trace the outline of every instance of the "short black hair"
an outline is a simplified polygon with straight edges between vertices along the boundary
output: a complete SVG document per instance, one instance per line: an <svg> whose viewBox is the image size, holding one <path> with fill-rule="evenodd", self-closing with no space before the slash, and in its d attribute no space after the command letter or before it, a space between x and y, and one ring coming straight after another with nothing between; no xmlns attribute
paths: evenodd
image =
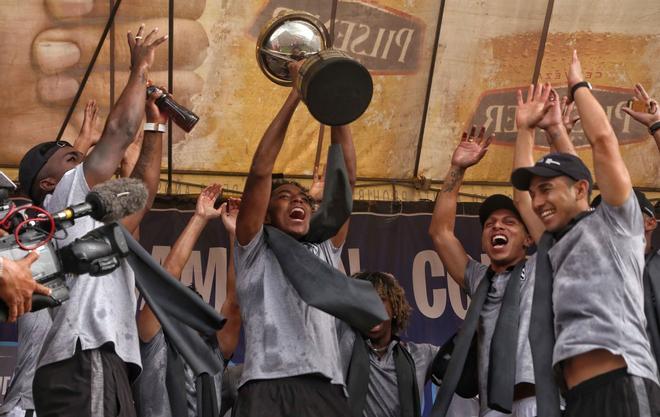
<svg viewBox="0 0 660 417"><path fill-rule="evenodd" d="M276 189L284 185L293 185L297 187L302 191L306 198L308 203L314 208L315 201L309 193L309 189L301 184L299 182L282 178L273 178L271 186L271 198Z"/></svg>

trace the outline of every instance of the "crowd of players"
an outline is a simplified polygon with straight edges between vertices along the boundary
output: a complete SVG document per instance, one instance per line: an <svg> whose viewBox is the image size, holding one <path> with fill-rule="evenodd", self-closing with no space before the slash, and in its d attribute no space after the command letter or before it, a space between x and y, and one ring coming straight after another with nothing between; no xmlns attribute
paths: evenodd
<svg viewBox="0 0 660 417"><path fill-rule="evenodd" d="M429 232L447 272L473 299L464 323L454 340L454 351L399 339L411 311L397 278L385 272L362 272L344 280L371 284L348 288L377 293L362 306L340 301L345 294L323 294L330 307L316 306L296 284L297 268L317 285L316 292L326 293L324 281L337 279L340 256L350 221L331 212L339 194L325 193L323 180L317 180L310 191L294 181L273 180L273 169L290 121L301 100L294 87L262 137L253 159L242 197L213 208L223 187L211 185L200 194L194 214L162 265L178 279L201 232L210 220L220 218L230 237L227 297L220 311L228 322L208 341L208 352L227 364L235 351L241 328L245 336L245 362L203 379L180 357L148 305L136 315L135 276L128 264L101 278L85 276L69 277L70 300L56 309L29 313L32 293L49 293L31 279L29 268L36 254L19 261L0 259L0 296L10 307L9 321L18 320L18 362L0 416L329 416L420 416L423 388L430 378L442 383L431 416L561 416L660 416L660 390L656 360L660 355L660 253L650 246L656 223L653 206L641 192L634 190L607 115L590 91L575 51L567 73L570 96L562 99L549 84L530 86L525 96L518 91L516 116L517 132L512 179L514 199L499 194L487 198L480 207L481 244L490 261L486 265L469 257L454 231L459 191L465 171L483 159L493 138L475 127L464 133L452 156L451 165L437 198ZM84 200L91 187L112 178L120 165L122 174L143 180L150 194L146 209L121 220L126 228L137 235L139 223L154 201L159 181L162 137L168 118L154 103L160 92L144 97L155 49L167 38L141 26L135 35L128 33L131 62L130 78L98 138L90 128L96 115L94 103L88 105L80 138L72 145L62 141L40 143L27 153L19 166L19 181L24 194L50 212ZM337 173L352 189L356 178L356 155L349 126L331 127L331 150L339 157ZM623 108L634 120L647 126L660 150L660 108L640 85L635 86L636 99L645 102L646 112ZM573 105L592 151L595 180L571 143L570 130L576 121ZM457 378L465 376L470 361L476 361L476 400L455 396ZM321 239L311 239L311 220L321 198L330 223L338 223ZM536 128L544 130L552 152L535 162L532 153ZM102 224L84 217L69 229L62 245ZM328 312L352 309L373 311L382 321L365 328L359 317ZM476 358L466 356L466 347L476 337ZM210 386L214 394L210 406L199 394ZM600 193L598 201L591 199L595 182ZM301 65L289 66L295 77Z"/></svg>

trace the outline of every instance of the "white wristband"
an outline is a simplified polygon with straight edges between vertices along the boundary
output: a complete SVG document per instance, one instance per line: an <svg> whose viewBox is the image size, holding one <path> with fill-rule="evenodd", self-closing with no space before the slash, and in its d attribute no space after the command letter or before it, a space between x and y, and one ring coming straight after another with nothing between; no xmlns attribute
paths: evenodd
<svg viewBox="0 0 660 417"><path fill-rule="evenodd" d="M163 124L151 123L148 122L144 124L144 128L143 128L145 132L157 132L166 133L167 131L167 125Z"/></svg>

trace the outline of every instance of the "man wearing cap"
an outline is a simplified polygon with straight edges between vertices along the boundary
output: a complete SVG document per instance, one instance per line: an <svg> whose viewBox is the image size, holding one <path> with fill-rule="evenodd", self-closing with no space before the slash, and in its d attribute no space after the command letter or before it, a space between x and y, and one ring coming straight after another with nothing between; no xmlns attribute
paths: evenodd
<svg viewBox="0 0 660 417"><path fill-rule="evenodd" d="M559 385L566 390L566 416L647 416L660 414L660 388L657 381L657 369L645 330L642 281L644 241L643 221L625 164L619 152L617 139L602 108L590 91L590 85L584 81L576 51L567 77L571 94L577 105L585 134L592 147L595 172L604 201L597 209L590 211L589 200L592 184L590 172L578 156L562 153L547 154L532 167L516 169L512 175L512 183L517 189L529 191L533 210L543 223L546 231L539 241L530 334L534 362L539 417L559 415L558 387L553 386L553 370L559 377Z"/></svg>
<svg viewBox="0 0 660 417"><path fill-rule="evenodd" d="M481 406L480 416L496 416L506 412L516 416L532 417L536 415L534 392L534 377L530 349L527 334L531 304L531 291L534 281L534 256L526 261L526 252L532 241L520 216L511 199L503 195L494 195L485 200L478 211L482 229L481 246L490 259L490 266L480 263L470 258L454 233L458 193L466 170L482 159L492 138L484 139L484 128L476 139L474 126L470 135L464 134L452 157L451 166L441 190L438 194L429 232L448 275L469 292L474 302L480 292L483 301L476 329L477 335L478 381ZM490 361L494 354L503 350L507 353L508 361ZM502 397L494 391L504 385L508 394ZM512 334L504 330L506 320L513 324L510 328ZM466 320L463 328L469 326Z"/></svg>
<svg viewBox="0 0 660 417"><path fill-rule="evenodd" d="M141 365L135 317L136 304L133 272L125 262L118 269L107 275L96 278L85 275L66 277L71 299L52 311L52 324L41 349L33 382L33 393L36 412L39 416L136 416L129 381L137 375ZM158 37L156 28L144 37L142 25L135 36L127 34L131 58L131 71L127 85L111 111L99 141L83 162L83 155L67 143L62 141L46 142L35 146L24 156L19 167L19 177L23 191L37 204L52 212L83 201L91 187L112 177L138 129L147 109L147 122L141 154L132 175L145 181L149 190L149 205L153 200L157 188L161 156L162 129L154 128L154 123L165 124L167 117L160 114L152 96L146 106L145 93L148 71L154 60L156 47L166 40L166 36ZM68 229L66 237L57 241L58 245L64 245L103 224L84 216ZM130 230L135 228L144 214L144 210L124 219L125 226Z"/></svg>

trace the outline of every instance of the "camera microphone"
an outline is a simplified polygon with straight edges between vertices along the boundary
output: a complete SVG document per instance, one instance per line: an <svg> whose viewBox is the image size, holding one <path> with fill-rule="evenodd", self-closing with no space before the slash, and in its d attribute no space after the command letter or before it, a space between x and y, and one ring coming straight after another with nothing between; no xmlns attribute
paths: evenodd
<svg viewBox="0 0 660 417"><path fill-rule="evenodd" d="M93 187L86 197L84 203L73 205L51 215L56 222L62 222L78 218L89 215L94 219L106 223L116 221L126 216L137 212L145 207L148 196L148 193L142 181L132 178L120 178L104 182Z"/></svg>

